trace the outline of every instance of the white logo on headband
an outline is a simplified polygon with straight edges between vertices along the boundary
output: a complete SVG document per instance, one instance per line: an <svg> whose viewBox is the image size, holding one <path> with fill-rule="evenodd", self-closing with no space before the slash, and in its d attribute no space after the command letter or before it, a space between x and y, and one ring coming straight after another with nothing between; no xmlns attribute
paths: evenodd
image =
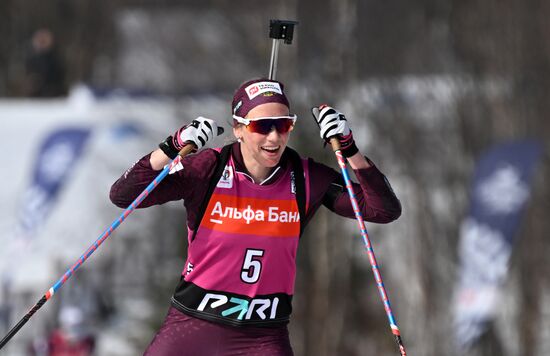
<svg viewBox="0 0 550 356"><path fill-rule="evenodd" d="M257 82L259 83L254 83L246 87L245 90L247 94L249 99L251 100L261 94L268 92L273 92L282 95L282 90L279 83L271 82Z"/></svg>
<svg viewBox="0 0 550 356"><path fill-rule="evenodd" d="M243 102L241 99L235 106L233 110L233 114L236 114L240 107L242 106Z"/></svg>

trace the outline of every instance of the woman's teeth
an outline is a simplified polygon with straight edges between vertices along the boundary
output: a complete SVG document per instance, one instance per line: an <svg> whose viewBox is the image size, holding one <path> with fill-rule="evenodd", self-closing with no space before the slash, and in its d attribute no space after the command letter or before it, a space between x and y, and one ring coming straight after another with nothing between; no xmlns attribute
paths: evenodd
<svg viewBox="0 0 550 356"><path fill-rule="evenodd" d="M261 147L261 149L271 153L274 153L278 151L279 147Z"/></svg>

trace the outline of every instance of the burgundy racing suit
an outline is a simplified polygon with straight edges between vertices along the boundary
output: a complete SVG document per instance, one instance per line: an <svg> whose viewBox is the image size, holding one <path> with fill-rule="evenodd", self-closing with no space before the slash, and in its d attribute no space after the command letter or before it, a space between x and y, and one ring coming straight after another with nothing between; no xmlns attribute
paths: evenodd
<svg viewBox="0 0 550 356"><path fill-rule="evenodd" d="M187 212L187 224L190 232L198 228L196 238L189 242L188 259L166 320L146 352L150 355L230 355L235 354L292 355L286 327L290 313L294 283L296 250L299 242L300 220L305 227L322 204L340 216L351 218L355 217L341 174L332 169L311 159L303 160L307 202L305 217L299 217L293 195L290 161L285 153L269 179L256 185L244 167L239 143L234 143L227 167L229 173L219 180L203 218L199 221L199 208L204 198L216 164L217 150L206 149L182 159L183 168L167 176L138 207L142 208L175 200L182 200ZM373 165L369 168L354 170L358 181L352 185L365 222L388 223L401 216L401 206L384 175ZM160 172L151 168L148 154L133 165L111 188L111 200L119 207L126 208Z"/></svg>

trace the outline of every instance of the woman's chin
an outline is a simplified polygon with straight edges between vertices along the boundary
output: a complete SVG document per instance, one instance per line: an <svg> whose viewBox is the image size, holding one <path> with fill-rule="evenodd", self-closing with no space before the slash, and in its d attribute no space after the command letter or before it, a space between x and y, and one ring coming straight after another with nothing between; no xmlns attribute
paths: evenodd
<svg viewBox="0 0 550 356"><path fill-rule="evenodd" d="M276 158L278 159L264 159L264 165L265 167L272 168L276 167L279 163L280 162L280 158Z"/></svg>
<svg viewBox="0 0 550 356"><path fill-rule="evenodd" d="M266 165L266 166L271 167L278 165L281 158L281 155L282 149L279 149L275 151L270 152L272 151L263 150L261 151L261 155Z"/></svg>

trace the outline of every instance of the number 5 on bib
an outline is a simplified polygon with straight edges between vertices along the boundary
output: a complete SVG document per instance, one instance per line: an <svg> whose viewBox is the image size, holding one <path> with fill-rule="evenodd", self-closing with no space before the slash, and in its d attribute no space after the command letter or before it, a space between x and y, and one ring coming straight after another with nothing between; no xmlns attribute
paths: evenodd
<svg viewBox="0 0 550 356"><path fill-rule="evenodd" d="M246 249L246 251L241 272L241 280L246 283L251 284L256 283L260 276L262 266L259 257L261 257L265 254L263 250L253 249Z"/></svg>

